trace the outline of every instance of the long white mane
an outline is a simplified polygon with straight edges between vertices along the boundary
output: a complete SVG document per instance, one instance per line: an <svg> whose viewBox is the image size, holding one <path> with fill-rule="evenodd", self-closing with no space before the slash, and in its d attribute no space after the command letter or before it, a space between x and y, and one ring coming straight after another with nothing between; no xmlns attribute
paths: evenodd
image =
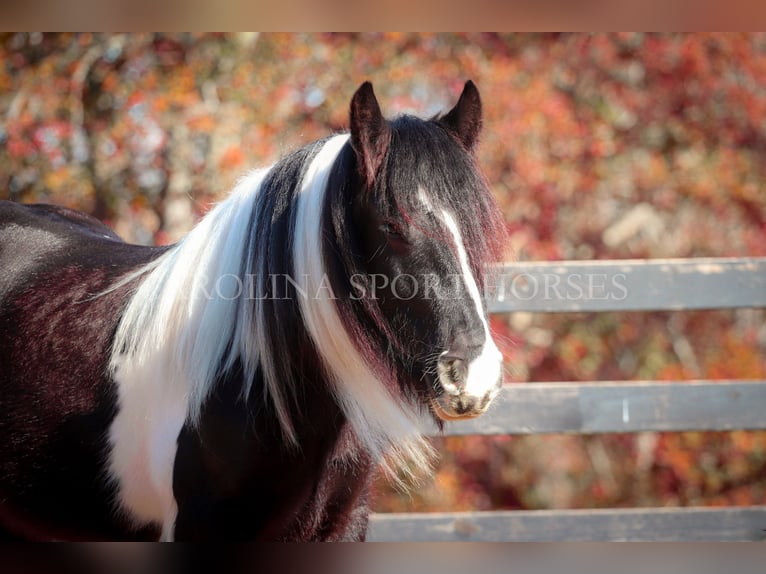
<svg viewBox="0 0 766 574"><path fill-rule="evenodd" d="M130 276L140 282L127 304L116 332L110 363L115 379L120 382L120 402L140 410L138 403L154 400L156 404L170 404L184 412L184 419L195 424L221 370L240 362L243 370L243 397L249 394L259 366L263 374L263 400L271 401L287 442L299 447L295 421L291 420L287 403L296 383L278 373L267 345L270 335L263 327L265 307L253 294L246 278L264 274L266 262L259 260L254 222L268 221L268 214L259 213L259 195L264 193L269 168L253 172L238 183L227 199L210 211L188 235L153 262ZM321 216L329 173L348 136L340 134L326 141L304 168L297 199L292 253L295 277L305 281L304 292L311 296L298 298L304 324L324 364L333 393L361 443L376 460L390 462L392 468L418 470L428 466L430 452L415 408L392 396L360 354L343 325L337 309L326 289L317 288L325 276L321 246ZM162 417L158 409L147 408L144 417ZM146 424L163 428L156 420ZM145 397L138 402L131 394Z"/></svg>

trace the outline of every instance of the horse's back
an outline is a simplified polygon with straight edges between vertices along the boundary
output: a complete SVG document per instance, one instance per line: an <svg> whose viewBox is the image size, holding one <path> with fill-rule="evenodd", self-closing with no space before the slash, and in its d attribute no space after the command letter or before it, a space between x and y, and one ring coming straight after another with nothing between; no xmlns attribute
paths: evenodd
<svg viewBox="0 0 766 574"><path fill-rule="evenodd" d="M27 265L23 263L47 257L54 257L58 253L66 253L88 244L99 244L105 242L122 243L121 239L108 227L96 219L86 214L60 206L41 204L24 205L8 201L0 201L0 267L4 269L3 277L7 280L13 279L14 273Z"/></svg>
<svg viewBox="0 0 766 574"><path fill-rule="evenodd" d="M53 234L64 235L68 233L80 234L84 233L119 241L123 241L110 228L97 219L85 213L61 206L50 204L21 204L9 201L0 200L0 230L9 225L15 225L22 228L43 230Z"/></svg>

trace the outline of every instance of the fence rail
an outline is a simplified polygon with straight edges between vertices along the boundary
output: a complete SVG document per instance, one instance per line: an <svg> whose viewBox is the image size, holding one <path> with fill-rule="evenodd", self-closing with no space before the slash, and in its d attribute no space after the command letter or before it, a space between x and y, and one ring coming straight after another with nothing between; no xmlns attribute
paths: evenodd
<svg viewBox="0 0 766 574"><path fill-rule="evenodd" d="M478 418L445 425L444 435L484 435L562 433L610 433L656 431L766 429L766 381L727 381L716 381L552 383L526 383L506 385L488 412Z"/></svg>
<svg viewBox="0 0 766 574"><path fill-rule="evenodd" d="M384 514L372 515L367 540L376 541L408 541L412 542L433 541L637 541L751 541L766 540L766 505L740 508L634 508L578 510L497 511L489 512Z"/></svg>
<svg viewBox="0 0 766 574"><path fill-rule="evenodd" d="M610 433L656 431L766 429L766 381L727 380L719 381L686 381L594 382L531 383L506 385L493 408L480 418L445 425L445 435L488 435L554 433ZM703 258L691 259L536 262L499 265L488 291L488 308L491 313L534 312L667 311L766 307L766 258ZM718 508L682 508L507 511L455 513L372 514L367 539L381 541L450 541L471 540L494 541L634 540L648 541L739 540L766 540L766 506Z"/></svg>
<svg viewBox="0 0 766 574"><path fill-rule="evenodd" d="M716 309L750 307L766 307L766 258L697 258L687 259L577 261L545 262L523 262L498 265L496 275L487 282L489 296L488 307L491 313L522 311L527 312L587 312Z"/></svg>

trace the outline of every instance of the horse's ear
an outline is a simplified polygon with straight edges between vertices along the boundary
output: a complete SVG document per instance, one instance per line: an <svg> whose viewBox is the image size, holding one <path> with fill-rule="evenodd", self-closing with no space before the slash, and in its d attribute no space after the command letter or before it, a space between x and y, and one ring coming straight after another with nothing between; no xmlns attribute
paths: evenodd
<svg viewBox="0 0 766 574"><path fill-rule="evenodd" d="M387 123L382 114L370 82L364 82L358 89L351 100L350 109L350 122L351 144L356 154L360 173L368 189L372 187L378 172L388 150L390 138L390 130Z"/></svg>
<svg viewBox="0 0 766 574"><path fill-rule="evenodd" d="M482 105L478 90L472 81L468 80L457 103L453 109L440 119L441 123L454 133L468 151L473 151L478 139L482 124Z"/></svg>

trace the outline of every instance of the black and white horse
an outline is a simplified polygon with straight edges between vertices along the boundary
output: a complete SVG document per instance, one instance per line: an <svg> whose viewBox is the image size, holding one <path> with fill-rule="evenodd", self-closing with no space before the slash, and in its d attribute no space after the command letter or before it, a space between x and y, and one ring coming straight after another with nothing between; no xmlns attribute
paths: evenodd
<svg viewBox="0 0 766 574"><path fill-rule="evenodd" d="M0 203L0 530L5 537L39 539L216 539L329 540L364 539L371 475L380 464L397 476L427 469L431 456L421 423L477 416L485 411L502 384L502 357L490 335L480 291L488 262L495 260L503 232L502 218L472 153L481 128L481 102L475 86L468 81L456 106L448 114L427 121L408 116L384 120L370 83L362 84L350 103L350 132L309 144L266 169L251 173L180 242L167 248L128 245L102 224L84 214L53 206Z"/></svg>

